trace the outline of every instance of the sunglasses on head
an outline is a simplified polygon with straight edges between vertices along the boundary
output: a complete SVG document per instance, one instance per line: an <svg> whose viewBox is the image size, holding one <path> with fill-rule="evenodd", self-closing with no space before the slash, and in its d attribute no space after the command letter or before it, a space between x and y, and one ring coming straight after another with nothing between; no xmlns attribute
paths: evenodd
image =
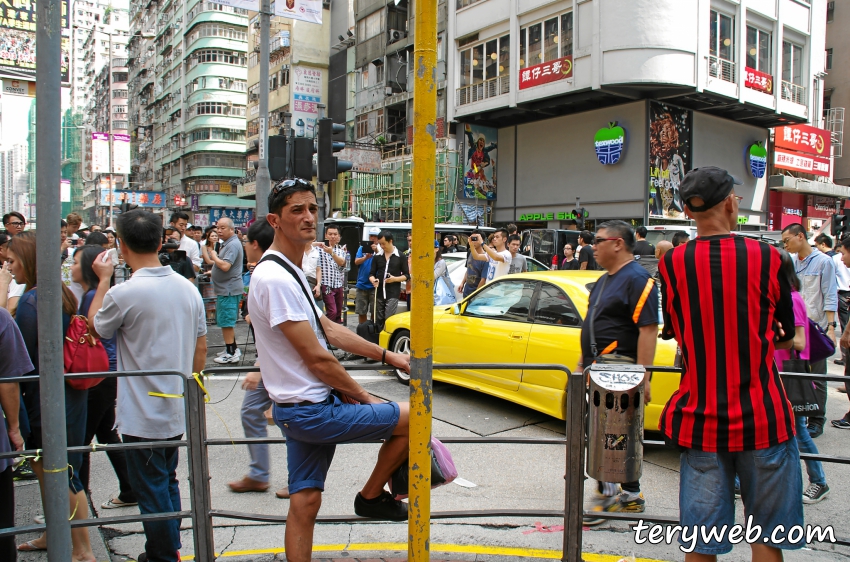
<svg viewBox="0 0 850 562"><path fill-rule="evenodd" d="M285 194L289 191L293 191L297 188L304 189L314 192L315 190L314 186L311 183L299 178L289 179L281 181L273 187L269 195L268 202L270 208L273 199L280 194Z"/></svg>

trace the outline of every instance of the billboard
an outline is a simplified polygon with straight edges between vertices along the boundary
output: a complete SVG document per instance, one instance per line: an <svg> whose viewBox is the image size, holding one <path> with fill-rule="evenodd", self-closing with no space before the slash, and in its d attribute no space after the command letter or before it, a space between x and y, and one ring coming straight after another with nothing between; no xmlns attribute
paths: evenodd
<svg viewBox="0 0 850 562"><path fill-rule="evenodd" d="M474 199L497 200L497 170L496 166L498 129L469 124L464 124L463 145L461 151L464 159L463 164L463 181L457 193L458 199Z"/></svg>
<svg viewBox="0 0 850 562"><path fill-rule="evenodd" d="M814 156L829 158L831 155L831 134L829 131L807 125L796 125L792 126L787 126L777 127L775 131L775 147L804 153Z"/></svg>
<svg viewBox="0 0 850 562"><path fill-rule="evenodd" d="M231 208L218 208L210 210L209 218L209 224L216 224L219 219L223 217L229 218L233 221L234 227L243 227L248 226L248 222L252 222L254 215L253 209Z"/></svg>
<svg viewBox="0 0 850 562"><path fill-rule="evenodd" d="M291 123L296 132L296 136L314 138L315 127L318 116L318 104L322 103L322 93L325 80L325 69L297 65L292 68L291 74L292 78L291 92Z"/></svg>
<svg viewBox="0 0 850 562"><path fill-rule="evenodd" d="M130 174L130 136L123 134L113 134L113 159L112 161L113 173L118 174Z"/></svg>
<svg viewBox="0 0 850 562"><path fill-rule="evenodd" d="M830 176L830 158L819 156L809 156L804 154L785 151L778 148L774 150L774 164L777 168L813 174L828 177Z"/></svg>
<svg viewBox="0 0 850 562"><path fill-rule="evenodd" d="M692 113L688 110L654 101L649 101L649 164L648 217L684 219L684 208L679 191L679 186L685 174L692 166L691 153Z"/></svg>
<svg viewBox="0 0 850 562"><path fill-rule="evenodd" d="M36 3L32 1L0 2L0 73L9 76L35 80L36 64ZM70 38L63 36L61 40L61 83L70 83ZM61 0L61 13L60 26L64 34L70 27L69 4L68 0Z"/></svg>
<svg viewBox="0 0 850 562"><path fill-rule="evenodd" d="M323 5L322 0L274 0L271 2L273 15L317 24L322 24L322 15ZM260 0L210 0L215 3L253 11L257 12L260 11Z"/></svg>
<svg viewBox="0 0 850 562"><path fill-rule="evenodd" d="M572 54L562 58L528 67L520 70L519 89L523 89L549 83L568 78L573 77L573 69Z"/></svg>
<svg viewBox="0 0 850 562"><path fill-rule="evenodd" d="M92 172L96 174L99 173L109 173L109 137L108 133L98 132L93 132L91 135L91 158Z"/></svg>

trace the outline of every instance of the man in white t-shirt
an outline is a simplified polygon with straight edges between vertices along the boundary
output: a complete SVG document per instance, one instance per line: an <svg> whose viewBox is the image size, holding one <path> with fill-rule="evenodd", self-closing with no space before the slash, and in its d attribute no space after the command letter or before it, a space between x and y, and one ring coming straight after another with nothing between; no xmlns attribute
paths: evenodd
<svg viewBox="0 0 850 562"><path fill-rule="evenodd" d="M480 261L489 261L489 266L485 283L489 283L496 279L509 273L512 260L511 252L506 247L508 233L506 229L500 228L492 235L492 247L486 244L481 245L481 252L474 244L470 244L470 251L474 259ZM480 235L477 234L470 237L470 240L481 242Z"/></svg>
<svg viewBox="0 0 850 562"><path fill-rule="evenodd" d="M111 260L96 259L92 267L100 280L90 308L98 313L89 316L89 328L96 337L116 337L117 367L118 371L174 370L182 375L119 377L116 411L116 428L125 442L136 443L165 440L179 440L185 430L184 401L166 396L184 394L184 384L193 384L192 373L202 372L207 352L205 310L201 296L193 284L168 266L162 266L157 255L162 243L162 221L157 215L139 209L120 214L116 221L125 263L135 272L129 280L109 288L114 266ZM182 511L177 477L178 448L152 448L127 450L128 474L142 514ZM143 522L146 538L145 555L150 561L178 562L180 545L180 520Z"/></svg>
<svg viewBox="0 0 850 562"><path fill-rule="evenodd" d="M200 253L200 245L190 236L186 236L186 231L189 217L187 213L180 211L175 211L170 218L170 223L181 235L180 247L178 249L186 252L187 257L192 261L195 271L198 272L202 264L202 259Z"/></svg>
<svg viewBox="0 0 850 562"><path fill-rule="evenodd" d="M389 520L407 520L407 504L396 500L383 488L391 475L408 457L408 403L386 403L371 395L352 379L327 348L329 344L354 354L378 360L409 371L409 356L390 352L361 338L346 328L328 320L316 307L301 267L306 244L315 238L318 206L313 186L302 179L281 181L270 193L267 219L275 230L274 242L252 273L248 304L255 333L263 383L274 403L273 418L286 435L290 504L285 533L285 546L289 562L307 562L311 561L313 532L322 494L336 444L384 440L374 471L354 500L355 513L361 516ZM356 405L342 402L331 390L361 403Z"/></svg>

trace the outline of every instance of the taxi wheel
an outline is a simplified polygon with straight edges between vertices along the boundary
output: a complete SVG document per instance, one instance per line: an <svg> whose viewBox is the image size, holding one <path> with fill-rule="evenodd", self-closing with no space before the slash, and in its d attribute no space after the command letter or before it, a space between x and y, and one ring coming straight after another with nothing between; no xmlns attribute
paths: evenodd
<svg viewBox="0 0 850 562"><path fill-rule="evenodd" d="M411 351L410 344L410 332L407 330L401 330L393 337L392 351L396 353L401 353L410 355ZM403 384L409 385L410 377L409 373L407 373L399 369L395 369L395 375L398 381Z"/></svg>

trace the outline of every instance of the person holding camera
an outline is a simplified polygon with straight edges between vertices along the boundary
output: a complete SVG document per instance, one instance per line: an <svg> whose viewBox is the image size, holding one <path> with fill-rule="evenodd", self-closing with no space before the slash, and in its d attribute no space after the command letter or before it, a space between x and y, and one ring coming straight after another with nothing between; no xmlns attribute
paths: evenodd
<svg viewBox="0 0 850 562"><path fill-rule="evenodd" d="M369 280L377 291L377 316L374 320L375 324L382 328L386 319L396 314L401 290L401 283L409 281L410 277L407 258L403 257L393 243L393 234L386 230L379 233L378 240L382 253L373 257Z"/></svg>
<svg viewBox="0 0 850 562"><path fill-rule="evenodd" d="M486 278L485 284L491 282L495 279L509 273L512 260L511 252L506 247L508 234L506 229L500 227L492 236L492 246L484 244L480 234L474 234L469 237L470 243L470 253L476 261L489 261L489 267Z"/></svg>
<svg viewBox="0 0 850 562"><path fill-rule="evenodd" d="M378 237L381 231L376 227L369 230L369 239L371 247L369 251L365 252L363 246L358 249L354 262L359 267L356 287L355 312L358 316L358 322L362 324L367 321L369 312L372 312L375 287L370 281L371 266L374 254L378 251Z"/></svg>
<svg viewBox="0 0 850 562"><path fill-rule="evenodd" d="M164 242L159 257L160 263L164 266L168 265L177 273L189 280L194 280L195 276L195 271L193 263L185 251L180 250L182 237L180 231L172 227L165 228Z"/></svg>
<svg viewBox="0 0 850 562"><path fill-rule="evenodd" d="M346 272L345 268L347 251L346 245L339 246L341 236L338 227L332 225L325 227L326 243L317 243L316 247L320 249L319 268L317 279L320 272L321 292L328 318L337 323L342 323L342 316L344 301L346 281Z"/></svg>

